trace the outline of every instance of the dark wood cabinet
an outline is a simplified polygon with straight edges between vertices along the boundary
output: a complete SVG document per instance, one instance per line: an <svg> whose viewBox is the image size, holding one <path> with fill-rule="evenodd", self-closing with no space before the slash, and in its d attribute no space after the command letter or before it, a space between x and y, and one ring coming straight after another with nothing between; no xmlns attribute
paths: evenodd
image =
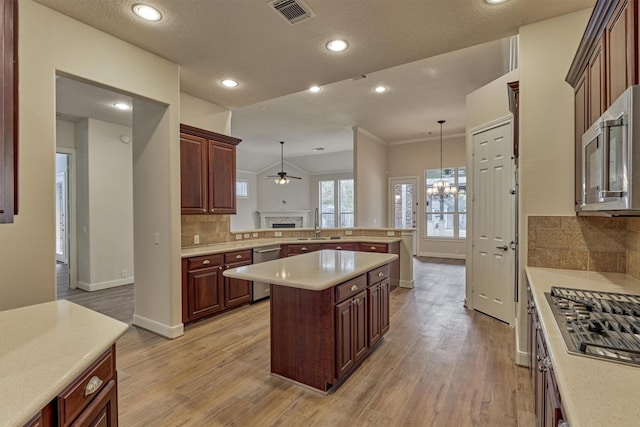
<svg viewBox="0 0 640 427"><path fill-rule="evenodd" d="M117 397L117 389L115 381L111 379L100 393L74 422L71 427L99 427L118 426Z"/></svg>
<svg viewBox="0 0 640 427"><path fill-rule="evenodd" d="M183 323L188 323L205 318L250 302L252 294L252 281L223 277L223 270L252 264L252 250L242 250L218 254L186 258L182 259L182 315Z"/></svg>
<svg viewBox="0 0 640 427"><path fill-rule="evenodd" d="M18 5L17 0L3 0L0 10L0 19L2 26L0 33L0 45L2 52L0 59L0 67L3 71L0 75L0 101L2 106L1 110L0 133L0 223L12 223L17 210L17 198L18 194L17 187L17 160L18 152L17 148L18 136L18 78L17 19Z"/></svg>
<svg viewBox="0 0 640 427"><path fill-rule="evenodd" d="M336 305L336 375L338 379L343 377L367 352L369 348L368 344L367 291L362 291L354 296Z"/></svg>
<svg viewBox="0 0 640 427"><path fill-rule="evenodd" d="M607 94L606 105L611 105L628 87L637 83L637 17L637 0L621 0L616 7L606 26L603 38L606 45L606 90Z"/></svg>
<svg viewBox="0 0 640 427"><path fill-rule="evenodd" d="M180 125L181 178L181 202L182 214L236 214L236 196L235 192L236 172L236 147L241 140L236 138L184 125Z"/></svg>
<svg viewBox="0 0 640 427"><path fill-rule="evenodd" d="M607 103L606 88L607 85L605 63L605 50L602 38L597 45L589 61L587 71L588 106L589 116L588 127L596 121L602 114L608 105Z"/></svg>
<svg viewBox="0 0 640 427"><path fill-rule="evenodd" d="M589 109L588 104L586 82L586 72L581 77L575 89L574 100L574 155L574 174L575 196L574 205L576 212L580 210L583 198L582 177L582 136L588 128L589 119L588 114Z"/></svg>
<svg viewBox="0 0 640 427"><path fill-rule="evenodd" d="M314 243L312 244L290 244L282 246L283 253L285 253L287 257L289 256L293 256L316 251L323 249L323 245Z"/></svg>

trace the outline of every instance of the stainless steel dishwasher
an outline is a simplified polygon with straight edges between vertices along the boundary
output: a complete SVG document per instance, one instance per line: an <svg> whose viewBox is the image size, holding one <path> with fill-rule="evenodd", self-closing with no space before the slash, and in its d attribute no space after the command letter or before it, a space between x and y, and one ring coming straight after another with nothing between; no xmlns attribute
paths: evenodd
<svg viewBox="0 0 640 427"><path fill-rule="evenodd" d="M279 244L271 246L256 248L253 251L253 264L274 260L280 258L281 248ZM270 287L269 283L254 281L253 284L253 294L251 302L252 303L269 297Z"/></svg>

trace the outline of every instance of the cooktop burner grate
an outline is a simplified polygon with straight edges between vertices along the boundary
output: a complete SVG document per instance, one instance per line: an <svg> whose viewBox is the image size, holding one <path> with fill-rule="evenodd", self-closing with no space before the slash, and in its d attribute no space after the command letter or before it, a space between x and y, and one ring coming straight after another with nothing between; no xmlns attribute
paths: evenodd
<svg viewBox="0 0 640 427"><path fill-rule="evenodd" d="M640 296L636 295L558 287L552 287L551 292L545 294L569 352L612 361L636 365L640 365Z"/></svg>

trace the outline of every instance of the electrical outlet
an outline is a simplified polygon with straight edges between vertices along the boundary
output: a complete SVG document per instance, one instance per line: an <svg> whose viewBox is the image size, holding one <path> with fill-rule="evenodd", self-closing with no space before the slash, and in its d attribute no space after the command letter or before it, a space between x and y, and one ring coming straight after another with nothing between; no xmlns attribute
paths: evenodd
<svg viewBox="0 0 640 427"><path fill-rule="evenodd" d="M126 278L127 276L127 272L128 271L124 270L122 272L122 278Z"/></svg>
<svg viewBox="0 0 640 427"><path fill-rule="evenodd" d="M395 236L395 235L394 231L387 231L387 236L391 236L391 237Z"/></svg>
<svg viewBox="0 0 640 427"><path fill-rule="evenodd" d="M242 236L246 239L248 239L250 236L250 234L248 233L246 233Z"/></svg>
<svg viewBox="0 0 640 427"><path fill-rule="evenodd" d="M255 238L256 238L260 235L257 233L252 233L252 237Z"/></svg>
<svg viewBox="0 0 640 427"><path fill-rule="evenodd" d="M345 230L345 235L352 235L352 230Z"/></svg>
<svg viewBox="0 0 640 427"><path fill-rule="evenodd" d="M236 234L235 236L236 240L240 240L242 239L242 235L240 234Z"/></svg>
<svg viewBox="0 0 640 427"><path fill-rule="evenodd" d="M199 235L194 235L194 244L199 244L200 242Z"/></svg>
<svg viewBox="0 0 640 427"><path fill-rule="evenodd" d="M280 237L282 236L282 232L278 231L276 231L275 233L274 231L274 236L276 237Z"/></svg>
<svg viewBox="0 0 640 427"><path fill-rule="evenodd" d="M159 245L160 243L160 233L154 233L154 243L155 245Z"/></svg>

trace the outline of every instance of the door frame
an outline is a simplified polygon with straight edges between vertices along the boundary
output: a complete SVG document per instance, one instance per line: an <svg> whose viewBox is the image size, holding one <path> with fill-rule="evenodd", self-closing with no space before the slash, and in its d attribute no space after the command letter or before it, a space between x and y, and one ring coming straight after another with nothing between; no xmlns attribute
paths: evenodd
<svg viewBox="0 0 640 427"><path fill-rule="evenodd" d="M78 276L77 266L76 213L76 150L72 148L60 147L56 147L56 153L68 155L68 193L69 203L67 215L68 229L67 233L68 247L69 287L73 289L77 288Z"/></svg>
<svg viewBox="0 0 640 427"><path fill-rule="evenodd" d="M419 203L422 199L421 194L423 193L419 176L401 176L397 177L392 177L388 178L388 214L389 222L388 226L391 228L395 228L394 218L393 211L394 213L393 187L394 181L406 181L415 180L416 193L414 197L415 207L415 221L416 225L414 234L413 245L413 256L416 256L418 252L418 242L420 234L420 230L421 218L419 208L420 207Z"/></svg>
<svg viewBox="0 0 640 427"><path fill-rule="evenodd" d="M473 226L474 222L473 216L474 214L474 183L473 179L475 171L474 159L473 140L474 135L478 134L503 125L508 124L514 125L514 118L512 113L501 117L467 130L466 144L467 152L467 200L473 201L467 204L467 237L467 249L466 272L465 307L473 310L473 280L474 268L473 261L474 235L475 231ZM518 255L517 233L518 229L518 219L517 214L518 202L517 192L514 201L515 205L514 214L514 239L516 243L516 247L515 254ZM515 308L516 306L516 301L509 301L514 307L512 315L508 323L511 327L515 326L516 318ZM514 256L514 274L517 279L518 276L519 266L517 262L517 256ZM519 172L517 165L514 161L514 187L518 181L516 178ZM512 291L515 300L517 294L517 290ZM515 287L517 288L518 284L516 279Z"/></svg>

